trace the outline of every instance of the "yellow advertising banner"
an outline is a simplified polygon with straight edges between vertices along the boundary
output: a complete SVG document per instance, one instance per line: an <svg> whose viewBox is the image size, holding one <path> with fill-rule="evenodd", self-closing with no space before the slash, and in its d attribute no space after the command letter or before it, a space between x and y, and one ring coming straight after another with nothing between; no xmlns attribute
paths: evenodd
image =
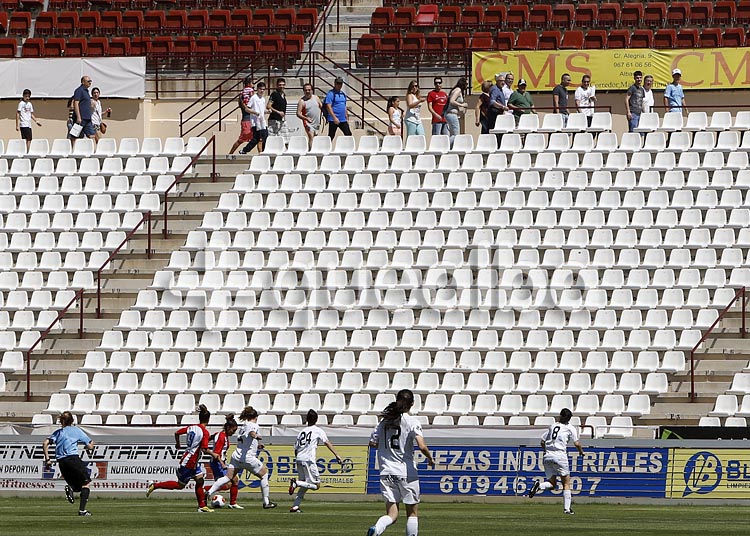
<svg viewBox="0 0 750 536"><path fill-rule="evenodd" d="M325 446L319 446L317 462L321 483L320 491L326 493L365 493L366 487L368 446L335 446L336 450L343 459L343 463L339 464L335 458ZM259 459L267 466L269 473L269 480L272 499L280 494L287 495L288 488L290 479L298 477L293 446L289 445L267 445L265 449L259 452ZM244 473L240 478L240 491L258 491L260 480L253 475ZM235 446L231 446L226 458L230 459Z"/></svg>
<svg viewBox="0 0 750 536"><path fill-rule="evenodd" d="M639 70L645 75L652 75L655 79L654 88L663 88L672 81L672 69L679 68L682 72L682 84L685 89L737 89L750 88L750 48L724 48L720 49L675 49L669 50L637 49L574 50L474 52L472 56L473 90L479 91L482 80L493 80L496 73L514 72L516 82L522 78L526 80L528 90L550 90L559 83L561 76L565 73L571 74L574 87L578 85L582 76L586 73L592 77L592 85L602 90L626 90L633 82L633 72Z"/></svg>
<svg viewBox="0 0 750 536"><path fill-rule="evenodd" d="M673 449L668 468L666 498L675 498L746 499L750 498L750 451L737 449Z"/></svg>

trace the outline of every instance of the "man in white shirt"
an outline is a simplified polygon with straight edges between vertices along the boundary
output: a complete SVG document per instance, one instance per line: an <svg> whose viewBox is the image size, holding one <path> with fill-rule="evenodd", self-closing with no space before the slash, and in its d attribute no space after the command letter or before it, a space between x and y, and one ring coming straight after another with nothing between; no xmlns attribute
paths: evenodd
<svg viewBox="0 0 750 536"><path fill-rule="evenodd" d="M643 113L650 113L655 103L654 96L652 91L654 78L650 74L644 77L643 87L644 91L643 108Z"/></svg>
<svg viewBox="0 0 750 536"><path fill-rule="evenodd" d="M514 91L513 89L514 75L512 72L506 72L504 79L504 85L502 86L502 90L506 105ZM513 111L509 108L504 111L504 115L513 115Z"/></svg>
<svg viewBox="0 0 750 536"><path fill-rule="evenodd" d="M581 86L576 89L574 97L578 112L583 113L587 118L588 126L591 126L593 115L595 110L594 107L596 101L595 88L591 83L591 77L588 75L584 75L581 82Z"/></svg>
<svg viewBox="0 0 750 536"><path fill-rule="evenodd" d="M268 136L268 125L265 116L267 105L267 101L265 97L265 90L266 86L264 82L259 82L256 86L256 90L250 99L247 105L249 112L252 116L253 128L253 139L249 141L243 149L239 151L239 154L247 154L251 152L254 147L258 146L259 152L263 152L264 143Z"/></svg>
<svg viewBox="0 0 750 536"><path fill-rule="evenodd" d="M529 493L529 498L533 498L539 490L550 490L555 488L557 484L557 476L561 477L563 485L564 514L574 514L571 508L571 482L567 448L568 444L571 440L582 457L584 453L580 443L577 430L569 424L572 417L572 411L565 407L561 412L558 421L550 426L541 438L541 446L544 451L543 462L547 479L543 482L535 481Z"/></svg>
<svg viewBox="0 0 750 536"><path fill-rule="evenodd" d="M41 127L41 124L34 115L34 110L33 105L30 101L31 95L31 91L28 89L24 89L22 96L22 100L18 103L16 118L16 130L20 132L22 139L26 140L27 151L29 150L32 139L32 121Z"/></svg>

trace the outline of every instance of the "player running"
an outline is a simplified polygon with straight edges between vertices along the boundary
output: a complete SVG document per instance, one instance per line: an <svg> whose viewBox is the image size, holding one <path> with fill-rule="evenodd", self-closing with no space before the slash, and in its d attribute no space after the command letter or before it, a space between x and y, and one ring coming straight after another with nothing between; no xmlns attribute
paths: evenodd
<svg viewBox="0 0 750 536"><path fill-rule="evenodd" d="M385 502L386 514L378 519L376 523L368 529L367 536L380 536L398 517L400 501L405 504L407 513L406 536L418 536L418 507L420 492L417 468L414 459L414 442L426 458L430 466L434 467L434 460L423 438L421 424L417 419L407 414L414 403L414 396L411 390L403 389L397 393L396 401L388 405L381 414L381 421L371 435L369 445L377 450L377 456L380 469L380 489Z"/></svg>
<svg viewBox="0 0 750 536"><path fill-rule="evenodd" d="M199 409L199 424L181 428L175 432L176 449L181 449L180 436L185 434L187 442L177 470L177 481L150 482L146 495L147 499L156 489L177 490L184 489L190 480L195 480L195 492L198 503L198 512L205 513L214 511L206 505L206 495L204 487L204 472L200 461L204 452L208 452L211 457L215 460L219 459L219 454L209 450L209 433L205 426L210 421L210 413L205 405L200 404Z"/></svg>
<svg viewBox="0 0 750 536"><path fill-rule="evenodd" d="M214 441L214 445L213 452L220 456L211 460L210 465L215 481L227 474L226 454L230 445L229 438L238 430L238 425L234 418L233 414L226 415L226 420L222 431L212 437ZM232 478L230 483L224 485L220 490L230 490L230 499L228 507L232 509L244 509L241 505L237 504L237 498L239 489L238 485L239 479L237 475ZM210 487L206 486L206 493L208 494ZM210 499L211 495L207 495Z"/></svg>
<svg viewBox="0 0 750 536"><path fill-rule="evenodd" d="M295 452L298 475L297 479L292 478L289 487L289 495L292 495L298 486L299 490L290 511L294 513L301 513L300 505L307 490L316 490L320 488L320 479L316 457L317 446L321 443L325 445L336 458L339 464L342 464L342 459L337 453L323 430L316 426L318 415L314 409L310 409L306 417L307 427L300 432L295 443Z"/></svg>
<svg viewBox="0 0 750 536"><path fill-rule="evenodd" d="M208 494L211 496L234 478L240 476L243 470L246 470L259 478L263 501L263 509L269 509L276 508L276 504L270 501L269 492L268 469L258 457L258 451L264 449L261 440L260 429L257 423L258 413L253 407L249 406L244 408L239 418L244 423L238 427L237 445L228 466L226 475L217 480L211 487Z"/></svg>
<svg viewBox="0 0 750 536"><path fill-rule="evenodd" d="M80 492L79 516L92 516L86 507L90 492L89 485L91 481L90 473L85 462L79 457L78 444L83 444L90 457L93 452L94 443L80 428L73 426L74 420L71 411L65 411L58 417L61 427L42 442L45 468L49 470L52 464L48 451L49 443L53 442L55 446L55 455L61 474L66 481L65 494L68 501L71 505L75 501L74 492Z"/></svg>
<svg viewBox="0 0 750 536"><path fill-rule="evenodd" d="M547 479L543 482L535 481L529 493L529 498L533 498L539 490L548 490L556 488L558 475L562 478L563 490L564 514L575 514L571 509L571 482L567 449L568 444L571 440L582 457L584 452L579 441L577 430L569 424L572 417L571 409L565 408L560 412L559 422L552 424L542 437L541 446L544 451L543 462Z"/></svg>

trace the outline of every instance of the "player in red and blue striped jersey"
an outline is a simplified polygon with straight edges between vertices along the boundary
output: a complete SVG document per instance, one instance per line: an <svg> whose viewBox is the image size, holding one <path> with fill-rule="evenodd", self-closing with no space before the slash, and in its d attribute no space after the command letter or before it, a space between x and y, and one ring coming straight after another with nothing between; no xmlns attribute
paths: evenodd
<svg viewBox="0 0 750 536"><path fill-rule="evenodd" d="M211 460L210 465L215 481L227 475L227 460L226 455L230 445L229 438L238 430L238 425L233 414L226 415L226 421L222 431L213 435L214 445L213 452L220 456ZM236 473L232 478L230 482L222 486L219 490L230 490L230 499L228 507L232 509L245 509L237 503L239 477ZM206 486L206 494L211 487Z"/></svg>
<svg viewBox="0 0 750 536"><path fill-rule="evenodd" d="M205 405L199 405L199 424L181 428L175 432L175 440L177 449L181 449L180 436L186 435L186 445L177 470L177 481L150 482L146 497L150 496L156 489L177 490L184 489L190 480L195 480L195 492L198 503L198 512L214 512L206 503L206 495L204 487L204 472L200 461L204 452L208 452L213 459L218 459L219 455L209 450L209 433L205 426L209 421L211 415Z"/></svg>

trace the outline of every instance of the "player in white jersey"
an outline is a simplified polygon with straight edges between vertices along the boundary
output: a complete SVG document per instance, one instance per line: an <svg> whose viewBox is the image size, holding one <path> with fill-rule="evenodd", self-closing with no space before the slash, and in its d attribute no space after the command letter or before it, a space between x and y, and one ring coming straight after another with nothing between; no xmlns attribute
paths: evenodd
<svg viewBox="0 0 750 536"><path fill-rule="evenodd" d="M418 507L420 491L417 468L414 459L414 449L415 443L430 465L434 467L434 460L423 438L421 423L407 413L414 404L414 396L411 390L403 389L397 393L396 401L388 405L381 414L381 420L371 435L369 445L377 450L377 457L380 470L380 483L381 493L385 501L386 514L378 519L376 523L368 529L367 536L380 536L398 517L400 501L405 504L407 513L406 536L416 536L418 532Z"/></svg>
<svg viewBox="0 0 750 536"><path fill-rule="evenodd" d="M320 488L320 478L317 463L316 451L319 444L324 444L336 458L340 465L343 461L322 429L316 426L318 415L314 409L309 409L306 418L307 427L302 430L295 441L295 450L298 479L290 479L289 495L293 494L296 488L300 488L289 512L294 513L302 512L299 507L307 490L316 490Z"/></svg>
<svg viewBox="0 0 750 536"><path fill-rule="evenodd" d="M569 424L572 417L571 409L565 408L561 411L558 422L552 424L542 437L541 444L544 454L543 460L546 476L545 482L535 481L529 493L529 498L533 498L538 491L554 489L557 484L557 476L561 477L563 486L564 514L575 514L571 509L571 482L569 464L567 453L567 447L571 440L582 457L584 452L580 443L577 430Z"/></svg>
<svg viewBox="0 0 750 536"><path fill-rule="evenodd" d="M242 422L237 431L237 444L228 466L226 475L215 481L208 493L209 497L215 493L234 478L235 474L239 476L244 469L253 474L260 479L260 484L263 500L263 509L276 508L276 504L270 501L269 492L268 469L258 457L258 451L263 449L262 439L257 421L258 413L253 407L249 406L244 408L238 419Z"/></svg>

